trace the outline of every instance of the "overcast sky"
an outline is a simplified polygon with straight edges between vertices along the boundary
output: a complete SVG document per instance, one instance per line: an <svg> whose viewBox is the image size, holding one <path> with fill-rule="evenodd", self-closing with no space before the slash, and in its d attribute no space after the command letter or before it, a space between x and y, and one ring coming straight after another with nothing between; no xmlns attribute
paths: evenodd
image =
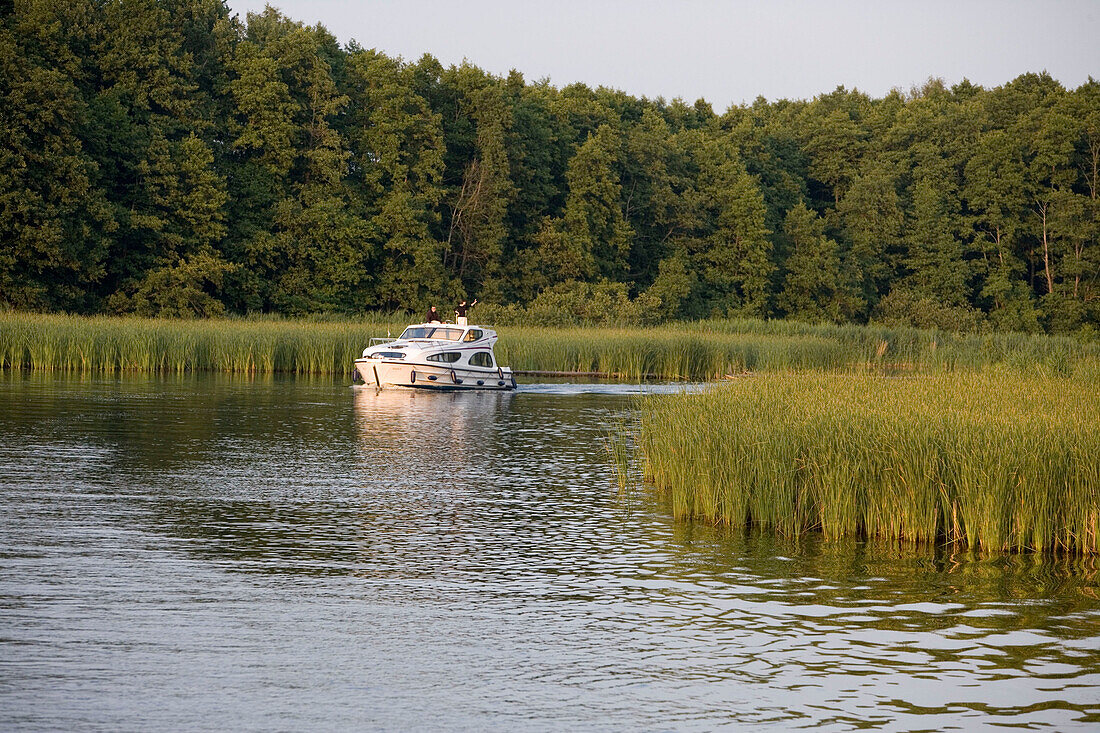
<svg viewBox="0 0 1100 733"><path fill-rule="evenodd" d="M896 87L906 91L934 76L953 84L965 78L987 88L1000 85L1027 71L1046 71L1071 89L1100 74L1100 0L877 0L663 0L510 0L279 0L269 3L294 20L322 24L343 43L355 39L360 45L412 61L429 52L447 66L467 61L498 76L517 68L529 83L547 77L557 88L576 82L613 87L636 96L695 99L704 98L718 111L756 99L808 99L842 85L880 97ZM233 13L263 10L263 0L228 0Z"/></svg>

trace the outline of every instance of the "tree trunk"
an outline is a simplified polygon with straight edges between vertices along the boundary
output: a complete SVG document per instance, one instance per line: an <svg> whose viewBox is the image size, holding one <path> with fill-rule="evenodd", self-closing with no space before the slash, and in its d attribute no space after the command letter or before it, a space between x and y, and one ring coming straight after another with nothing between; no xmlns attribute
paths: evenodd
<svg viewBox="0 0 1100 733"><path fill-rule="evenodd" d="M1046 282L1048 289L1047 293L1053 293L1054 289L1052 273L1050 263L1050 246L1047 219L1048 204L1044 202L1039 204L1039 209L1042 225L1042 237L1043 253L1044 271Z"/></svg>
<svg viewBox="0 0 1100 733"><path fill-rule="evenodd" d="M1079 289L1081 278L1082 261L1084 252L1084 239L1081 238L1074 242L1075 271L1073 295L1075 299L1079 299Z"/></svg>

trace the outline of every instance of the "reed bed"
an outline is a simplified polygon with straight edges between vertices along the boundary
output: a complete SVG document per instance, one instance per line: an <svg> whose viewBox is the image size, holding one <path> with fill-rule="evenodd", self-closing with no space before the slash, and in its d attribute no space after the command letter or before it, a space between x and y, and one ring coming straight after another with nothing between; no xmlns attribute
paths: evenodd
<svg viewBox="0 0 1100 733"><path fill-rule="evenodd" d="M403 317L354 321L300 321L228 319L186 320L72 316L0 313L0 363L5 368L74 371L199 371L349 374L353 362L372 337L399 334L408 320ZM843 369L860 356L855 350L815 336L775 336L699 331L687 334L679 327L641 328L514 328L501 328L497 353L499 361L516 369L591 372L634 381L650 377L669 379L713 379L728 373L764 369Z"/></svg>
<svg viewBox="0 0 1100 733"><path fill-rule="evenodd" d="M710 380L750 372L812 371L888 374L921 374L1008 367L1021 372L1043 375L1100 377L1100 344L1079 342L1068 338L1019 334L963 335L913 329L870 326L810 325L777 321L713 320L640 328L591 328L503 327L497 352L503 362L521 370L552 370L600 373L632 381L648 378Z"/></svg>
<svg viewBox="0 0 1100 733"><path fill-rule="evenodd" d="M818 530L828 539L859 536L895 541L959 543L975 549L1005 551L1030 550L1077 554L1097 554L1100 502L1100 399L1091 383L1083 380L1029 375L1003 368L984 372L898 378L869 375L793 374L756 375L701 393L649 397L643 401L638 439L646 478L666 496L675 517L770 529L791 536Z"/></svg>
<svg viewBox="0 0 1100 733"><path fill-rule="evenodd" d="M503 329L497 351L500 361L518 370L548 370L598 373L630 381L654 378L677 380L707 380L744 372L796 369L847 370L860 361L861 355L843 345L813 336L764 336L696 330L688 332L677 325L645 328L547 328L517 327Z"/></svg>
<svg viewBox="0 0 1100 733"><path fill-rule="evenodd" d="M854 360L870 366L905 371L944 371L960 369L977 369L992 365L1004 365L1023 370L1038 369L1046 373L1071 375L1082 360L1091 364L1100 363L1100 341L1084 343L1071 337L1011 332L1003 333L967 334L878 325L836 324L808 324L795 321L770 321L750 319L726 319L692 322L681 327L687 332L731 333L749 336L770 336L788 338L811 337L840 345L850 353Z"/></svg>
<svg viewBox="0 0 1100 733"><path fill-rule="evenodd" d="M7 313L0 315L0 364L5 368L75 372L104 371L138 371L163 372L214 371L237 373L347 374L371 337L400 332L405 323L392 320L329 321L220 319L212 320L185 320L47 315Z"/></svg>
<svg viewBox="0 0 1100 733"><path fill-rule="evenodd" d="M836 326L748 320L714 320L649 327L501 327L497 353L500 362L518 370L592 372L635 382L644 378L709 380L746 372L804 371L898 373L934 373L999 365L1045 374L1079 374L1083 369L1100 378L1100 346L1052 337L1015 334L975 336L869 326ZM401 333L410 316L399 313L340 320L320 319L298 320L234 318L203 320L150 319L131 317L87 317L0 312L0 367L71 371L210 371L265 373L350 374L353 362L372 337Z"/></svg>

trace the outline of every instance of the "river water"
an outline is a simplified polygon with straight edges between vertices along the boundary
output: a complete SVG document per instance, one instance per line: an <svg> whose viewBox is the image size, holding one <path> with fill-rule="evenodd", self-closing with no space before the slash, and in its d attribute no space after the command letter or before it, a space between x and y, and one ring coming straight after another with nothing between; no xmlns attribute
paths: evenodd
<svg viewBox="0 0 1100 733"><path fill-rule="evenodd" d="M289 730L875 730L1093 729L1100 727L1100 607L1096 561L1020 556L981 557L908 547L784 540L673 521L646 489L619 494L604 442L610 428L633 408L632 387L535 384L510 394L432 394L353 388L332 379L30 375L0 374L0 730Z"/></svg>

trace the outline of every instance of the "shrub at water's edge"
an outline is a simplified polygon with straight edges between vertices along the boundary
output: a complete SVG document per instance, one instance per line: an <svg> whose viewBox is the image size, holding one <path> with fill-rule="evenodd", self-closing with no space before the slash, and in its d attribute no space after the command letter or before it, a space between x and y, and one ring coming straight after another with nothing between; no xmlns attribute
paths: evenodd
<svg viewBox="0 0 1100 733"><path fill-rule="evenodd" d="M825 537L864 536L915 542L952 542L987 550L1038 550L1097 554L1100 511L1100 399L1089 381L1031 375L1027 378L1005 369L982 374L954 374L900 379L861 375L760 375L702 393L650 397L643 401L639 439L647 478L666 496L676 517L766 528L790 535L819 530Z"/></svg>
<svg viewBox="0 0 1100 733"><path fill-rule="evenodd" d="M1100 343L1083 344L1068 338L1015 334L962 335L912 329L871 326L807 325L793 322L729 319L631 328L519 326L499 327L498 360L518 370L596 372L629 380L648 378L705 380L748 371L839 371L936 372L999 365L1051 374L1100 373ZM372 337L398 334L409 320L404 314L382 314L354 320L213 319L193 320L69 316L0 312L0 366L14 368L77 371L202 371L349 374L353 362Z"/></svg>

